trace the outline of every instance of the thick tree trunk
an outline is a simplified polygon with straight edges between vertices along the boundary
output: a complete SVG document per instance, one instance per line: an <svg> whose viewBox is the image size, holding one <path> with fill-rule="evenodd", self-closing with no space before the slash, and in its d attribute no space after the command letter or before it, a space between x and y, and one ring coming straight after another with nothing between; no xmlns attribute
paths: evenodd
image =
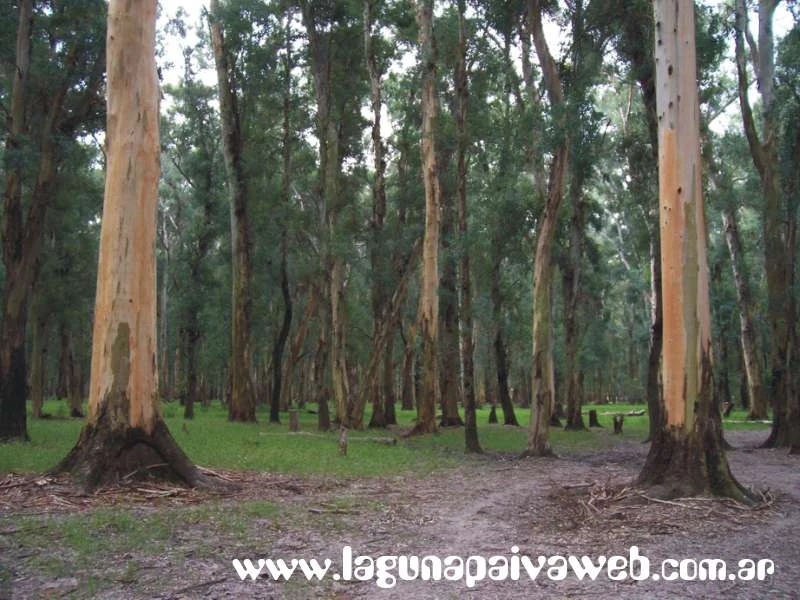
<svg viewBox="0 0 800 600"><path fill-rule="evenodd" d="M159 94L155 57L156 0L134 3L111 0L108 15L107 60L108 100L106 144L108 157L96 295L88 424L84 428L76 445L55 470L74 474L90 489L107 480L141 470L155 474L152 464L167 463L165 476L176 477L194 486L205 481L174 441L160 416L157 389L156 304L155 256L157 190L159 174Z"/></svg>
<svg viewBox="0 0 800 600"><path fill-rule="evenodd" d="M248 216L248 190L242 161L243 143L234 75L219 18L219 0L211 0L209 19L217 76L223 138L223 151L227 176L230 206L232 262L232 295L231 400L227 417L232 421L255 422L256 417L255 409L256 405L252 379L252 352L251 329L252 294L252 252Z"/></svg>
<svg viewBox="0 0 800 600"><path fill-rule="evenodd" d="M559 126L561 139L552 160L545 207L538 232L533 281L533 356L532 360L533 388L532 414L527 447L524 456L548 456L553 454L549 442L549 427L552 405L555 394L552 367L553 342L552 337L551 293L553 268L551 258L551 253L559 209L563 198L563 191L567 169L569 144L565 124L561 116ZM539 0L528 0L528 16L530 31L543 71L546 91L553 111L557 113L563 110L563 96L560 77L544 36L542 24L542 9Z"/></svg>
<svg viewBox="0 0 800 600"><path fill-rule="evenodd" d="M735 212L733 208L729 206L723 210L723 223L732 265L737 296L739 303L739 311L741 331L741 344L745 370L742 376L746 377L749 401L749 418L761 420L768 418L767 399L763 384L764 378L759 357L760 353L752 318L752 302L747 275L745 271Z"/></svg>
<svg viewBox="0 0 800 600"><path fill-rule="evenodd" d="M435 41L433 33L433 0L416 0L416 19L419 26L419 42L421 50L423 78L422 101L423 120L422 129L421 152L425 198L425 225L422 256L422 275L418 318L422 340L422 388L418 403L417 422L411 434L423 434L437 432L435 408L440 402L440 392L438 370L439 280L438 257L439 247L441 194L437 161L436 126L438 109Z"/></svg>
<svg viewBox="0 0 800 600"><path fill-rule="evenodd" d="M638 480L639 485L654 488L658 495L671 497L709 492L748 501L750 495L731 475L725 455L718 407L714 397L711 346L711 322L705 221L703 209L695 46L694 3L689 0L655 0L657 100L659 128L659 193L664 330L663 387L665 410L664 423L653 439L647 460Z"/></svg>

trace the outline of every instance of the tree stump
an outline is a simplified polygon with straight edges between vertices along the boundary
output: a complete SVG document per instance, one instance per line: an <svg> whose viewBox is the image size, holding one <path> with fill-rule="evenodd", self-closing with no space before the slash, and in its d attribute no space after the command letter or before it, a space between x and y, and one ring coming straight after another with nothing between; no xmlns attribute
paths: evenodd
<svg viewBox="0 0 800 600"><path fill-rule="evenodd" d="M597 427L602 428L603 426L599 423L597 415L597 411L593 409L594 410L590 410L589 415L589 427Z"/></svg>
<svg viewBox="0 0 800 600"><path fill-rule="evenodd" d="M340 433L338 445L338 450L340 455L345 456L347 455L347 447L348 443L347 436L347 430L344 426L340 428Z"/></svg>
<svg viewBox="0 0 800 600"><path fill-rule="evenodd" d="M619 435L623 433L623 428L624 416L620 415L615 415L613 418L614 435Z"/></svg>
<svg viewBox="0 0 800 600"><path fill-rule="evenodd" d="M299 412L297 408L292 408L288 410L289 418L289 431L294 433L299 431Z"/></svg>

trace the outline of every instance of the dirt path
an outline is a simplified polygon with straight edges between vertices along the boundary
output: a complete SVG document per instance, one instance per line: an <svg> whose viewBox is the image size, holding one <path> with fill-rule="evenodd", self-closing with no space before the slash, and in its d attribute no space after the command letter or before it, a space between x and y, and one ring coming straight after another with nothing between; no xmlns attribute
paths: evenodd
<svg viewBox="0 0 800 600"><path fill-rule="evenodd" d="M235 535L223 527L212 528L204 519L182 529L180 536L170 540L170 553L156 558L145 549L130 556L142 577L98 592L95 597L111 599L134 598L520 598L800 598L800 459L781 452L749 449L764 437L762 432L731 432L728 438L738 449L728 453L734 474L746 485L770 489L775 502L766 510L750 511L726 502L698 499L669 504L648 501L627 491L619 502L608 500L635 477L643 463L646 446L628 441L607 452L545 460L521 460L496 456L475 459L453 471L420 479L359 480L341 484L302 481L253 484L243 496L227 500L230 511L242 500L277 500L281 506L277 521L248 515L245 530ZM774 560L777 572L766 582L721 581L717 582L611 581L602 574L596 581L548 580L543 574L531 582L523 570L520 581L483 581L471 590L462 582L400 582L392 589L381 590L372 583L334 581L277 583L265 578L240 582L231 565L232 558L332 558L336 572L344 545L351 546L355 555L512 556L512 545L535 560L540 555L627 555L629 547L635 544L656 571L664 558L722 558L731 566L744 558ZM50 596L42 593L46 580L23 573L16 585L20 598ZM593 488L564 489L578 483L595 483ZM77 589L70 592L76 597L86 597Z"/></svg>

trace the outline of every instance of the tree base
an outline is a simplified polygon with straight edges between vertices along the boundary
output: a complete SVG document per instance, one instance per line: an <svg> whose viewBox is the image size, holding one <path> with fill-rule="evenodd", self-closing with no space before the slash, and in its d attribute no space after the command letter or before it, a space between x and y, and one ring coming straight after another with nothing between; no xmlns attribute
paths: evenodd
<svg viewBox="0 0 800 600"><path fill-rule="evenodd" d="M458 416L452 417L448 417L442 416L440 420L440 427L446 428L447 427L460 427L464 426L464 422L461 417L457 415Z"/></svg>
<svg viewBox="0 0 800 600"><path fill-rule="evenodd" d="M731 473L724 453L722 436L710 426L705 432L694 432L683 439L678 439L664 430L653 440L643 469L636 482L637 486L648 490L649 494L661 499L669 499L707 494L723 497L727 497L751 506L757 502L755 495L739 483Z"/></svg>
<svg viewBox="0 0 800 600"><path fill-rule="evenodd" d="M68 473L78 480L88 492L104 484L116 483L123 479L156 479L183 483L191 487L218 488L222 486L202 475L175 442L164 422L159 418L150 434L140 428L129 428L125 430L114 430L108 427L102 416L96 425L85 425L77 443L66 457L52 470L53 474Z"/></svg>

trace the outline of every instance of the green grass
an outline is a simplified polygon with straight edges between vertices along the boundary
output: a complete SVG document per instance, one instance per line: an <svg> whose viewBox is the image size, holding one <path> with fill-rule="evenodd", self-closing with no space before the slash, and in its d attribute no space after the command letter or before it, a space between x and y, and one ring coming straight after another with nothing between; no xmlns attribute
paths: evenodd
<svg viewBox="0 0 800 600"><path fill-rule="evenodd" d="M163 405L164 417L177 442L197 464L212 468L280 472L304 475L327 475L341 477L364 477L406 473L425 474L454 465L463 459L463 428L443 430L440 434L403 441L394 446L378 444L360 438L391 436L391 433L378 430L351 432L347 458L340 457L337 452L338 433L319 434L316 430L317 415L301 410L300 421L301 434L288 434L288 416L282 415L282 425L269 424L265 406L259 409L259 422L255 424L229 423L224 408L217 403L208 408L197 407L194 421L183 421L181 406L175 402ZM31 442L0 445L0 472L43 472L53 467L66 455L77 439L83 420L63 418L66 413L64 401L49 400L44 410L56 418L27 421ZM530 409L516 409L517 417L522 426L518 428L487 424L489 408L478 410L479 435L484 451L516 453L525 448ZM568 432L553 427L551 431L552 445L557 453L583 452L613 447L619 438L592 432ZM625 418L623 439L642 440L647 436L647 416ZM602 413L642 410L642 405L584 406L587 422L589 409L597 409L600 422L608 430L612 429L611 416ZM767 424L728 423L724 426L733 429L768 429ZM398 411L399 426L412 426L415 413ZM736 409L727 421L746 420L746 412Z"/></svg>

